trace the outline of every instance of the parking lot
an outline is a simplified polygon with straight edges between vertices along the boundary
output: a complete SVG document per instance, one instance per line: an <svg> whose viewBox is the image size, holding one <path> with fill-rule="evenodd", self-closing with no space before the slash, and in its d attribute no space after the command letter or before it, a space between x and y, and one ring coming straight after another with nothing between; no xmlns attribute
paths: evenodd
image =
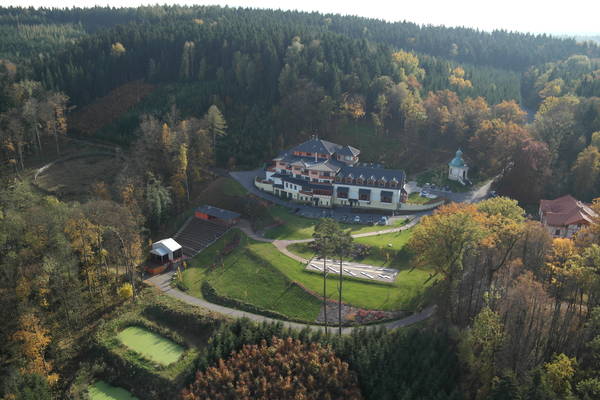
<svg viewBox="0 0 600 400"><path fill-rule="evenodd" d="M351 209L338 208L334 209L323 209L305 206L301 206L291 210L294 213L300 216L311 218L331 218L341 223L351 223L367 225L371 225L378 224L383 226L388 224L395 218L400 218L397 217L384 216L380 214L362 213L356 213L356 211ZM381 218L385 218L385 224L383 219Z"/></svg>

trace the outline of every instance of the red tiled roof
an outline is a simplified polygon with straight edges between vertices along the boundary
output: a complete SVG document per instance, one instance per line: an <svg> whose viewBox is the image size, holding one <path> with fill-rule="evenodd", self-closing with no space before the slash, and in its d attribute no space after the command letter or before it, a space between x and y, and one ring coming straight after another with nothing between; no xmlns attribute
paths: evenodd
<svg viewBox="0 0 600 400"><path fill-rule="evenodd" d="M548 225L555 226L564 226L582 223L583 224L589 224L597 215L589 206L581 202L569 195L566 195L553 200L540 200L540 208L542 215L542 217Z"/></svg>

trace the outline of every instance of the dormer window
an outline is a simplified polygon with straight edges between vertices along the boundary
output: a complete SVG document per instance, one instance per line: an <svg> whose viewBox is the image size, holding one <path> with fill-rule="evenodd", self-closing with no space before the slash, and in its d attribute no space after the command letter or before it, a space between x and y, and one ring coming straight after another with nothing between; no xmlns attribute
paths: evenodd
<svg viewBox="0 0 600 400"><path fill-rule="evenodd" d="M386 181L384 177L383 176L379 182L379 186L381 187L385 187L387 182Z"/></svg>
<svg viewBox="0 0 600 400"><path fill-rule="evenodd" d="M356 179L356 183L359 184L363 184L364 181L362 177L361 179L360 177Z"/></svg>
<svg viewBox="0 0 600 400"><path fill-rule="evenodd" d="M338 176L336 176L335 179L336 182L341 182L341 178Z"/></svg>

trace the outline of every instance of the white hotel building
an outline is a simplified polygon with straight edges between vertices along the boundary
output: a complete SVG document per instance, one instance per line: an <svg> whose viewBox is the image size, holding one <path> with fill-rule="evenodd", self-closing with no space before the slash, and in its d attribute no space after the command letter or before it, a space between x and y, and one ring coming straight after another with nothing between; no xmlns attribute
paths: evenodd
<svg viewBox="0 0 600 400"><path fill-rule="evenodd" d="M323 207L346 206L354 208L386 210L391 211L400 210L408 195L404 189L405 177L404 171L387 169L378 166L358 164L360 150L349 146L343 146L320 139L314 138L279 154L265 170L265 177L256 177L255 186L262 190L291 201Z"/></svg>

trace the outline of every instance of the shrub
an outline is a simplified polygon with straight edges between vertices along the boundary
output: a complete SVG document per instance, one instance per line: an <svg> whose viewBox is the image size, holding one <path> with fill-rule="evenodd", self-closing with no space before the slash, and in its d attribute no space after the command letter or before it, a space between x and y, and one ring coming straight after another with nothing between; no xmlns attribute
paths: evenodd
<svg viewBox="0 0 600 400"><path fill-rule="evenodd" d="M131 284L129 283L124 283L120 288L119 286L118 293L117 291L119 298L120 298L124 301L132 298L133 296L133 288Z"/></svg>

